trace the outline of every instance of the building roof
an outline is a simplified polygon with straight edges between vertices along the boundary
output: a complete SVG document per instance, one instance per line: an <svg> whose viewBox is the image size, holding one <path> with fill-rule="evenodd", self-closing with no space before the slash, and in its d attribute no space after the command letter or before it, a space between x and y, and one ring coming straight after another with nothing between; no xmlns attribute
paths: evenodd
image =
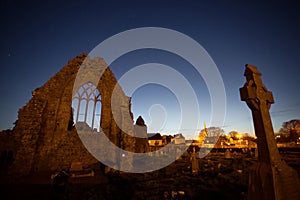
<svg viewBox="0 0 300 200"><path fill-rule="evenodd" d="M180 138L185 139L185 138L180 132L178 135L177 133L174 137L174 138L178 139L182 139Z"/></svg>
<svg viewBox="0 0 300 200"><path fill-rule="evenodd" d="M161 137L160 133L148 133L147 136L148 136L148 140L162 140L162 135Z"/></svg>

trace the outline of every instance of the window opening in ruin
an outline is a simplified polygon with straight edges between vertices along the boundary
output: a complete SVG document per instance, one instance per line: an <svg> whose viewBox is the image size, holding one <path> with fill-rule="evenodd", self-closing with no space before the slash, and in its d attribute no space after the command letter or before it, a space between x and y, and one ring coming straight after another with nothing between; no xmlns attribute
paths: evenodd
<svg viewBox="0 0 300 200"><path fill-rule="evenodd" d="M79 122L84 122L93 130L97 130L98 132L100 127L101 113L101 96L98 90L95 85L90 82L83 84L77 91L73 97L72 103L73 113L75 124Z"/></svg>

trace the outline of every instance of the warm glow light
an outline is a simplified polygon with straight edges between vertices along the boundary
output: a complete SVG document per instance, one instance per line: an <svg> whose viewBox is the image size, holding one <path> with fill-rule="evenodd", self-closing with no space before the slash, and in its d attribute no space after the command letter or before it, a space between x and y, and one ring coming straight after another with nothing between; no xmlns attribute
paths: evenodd
<svg viewBox="0 0 300 200"><path fill-rule="evenodd" d="M238 133L237 135L236 133L236 137L239 139L243 138L242 137L242 135Z"/></svg>

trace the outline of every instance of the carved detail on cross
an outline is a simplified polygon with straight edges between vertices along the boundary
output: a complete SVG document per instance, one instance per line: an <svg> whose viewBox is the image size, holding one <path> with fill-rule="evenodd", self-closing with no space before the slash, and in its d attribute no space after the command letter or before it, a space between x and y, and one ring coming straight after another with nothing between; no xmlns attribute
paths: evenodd
<svg viewBox="0 0 300 200"><path fill-rule="evenodd" d="M274 133L270 116L269 110L274 101L273 97L272 92L268 91L262 82L261 78L261 74L256 67L248 64L247 63L244 75L246 78L246 82L240 90L241 100L246 102L252 112L253 119L255 131L255 133L258 138L258 145L259 161L268 163L276 161L280 161L280 156L276 144Z"/></svg>
<svg viewBox="0 0 300 200"><path fill-rule="evenodd" d="M261 74L256 67L248 64L247 63L246 68L244 75L246 78L246 82L243 87L244 88L240 88L241 101L246 101L246 102L250 109L254 111L255 110L261 110L261 106L265 107L269 110L274 101L273 97L272 92L268 91L264 84L262 82L261 78Z"/></svg>

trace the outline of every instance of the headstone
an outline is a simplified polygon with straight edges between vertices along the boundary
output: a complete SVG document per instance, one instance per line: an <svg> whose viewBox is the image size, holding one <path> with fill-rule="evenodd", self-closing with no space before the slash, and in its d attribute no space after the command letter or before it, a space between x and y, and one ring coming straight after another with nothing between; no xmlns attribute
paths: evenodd
<svg viewBox="0 0 300 200"><path fill-rule="evenodd" d="M79 171L83 170L82 162L72 162L70 167L70 171Z"/></svg>
<svg viewBox="0 0 300 200"><path fill-rule="evenodd" d="M237 152L235 150L233 153L233 157L236 157L237 156Z"/></svg>
<svg viewBox="0 0 300 200"><path fill-rule="evenodd" d="M257 145L258 151L258 162L251 167L249 171L248 200L266 199L283 200L285 199L294 200L300 200L300 183L297 172L286 164L281 158L277 148L269 110L274 101L272 92L268 91L262 82L261 78L261 74L256 67L248 64L247 63L244 75L246 78L246 83L240 90L241 100L246 102L248 106L251 110L254 124L255 133L258 139Z"/></svg>
<svg viewBox="0 0 300 200"><path fill-rule="evenodd" d="M231 154L229 150L227 149L224 154L224 156L226 159L230 159L231 158Z"/></svg>
<svg viewBox="0 0 300 200"><path fill-rule="evenodd" d="M197 156L195 149L195 148L194 146L193 151L191 158L192 172L194 174L198 173L199 169L199 166Z"/></svg>

